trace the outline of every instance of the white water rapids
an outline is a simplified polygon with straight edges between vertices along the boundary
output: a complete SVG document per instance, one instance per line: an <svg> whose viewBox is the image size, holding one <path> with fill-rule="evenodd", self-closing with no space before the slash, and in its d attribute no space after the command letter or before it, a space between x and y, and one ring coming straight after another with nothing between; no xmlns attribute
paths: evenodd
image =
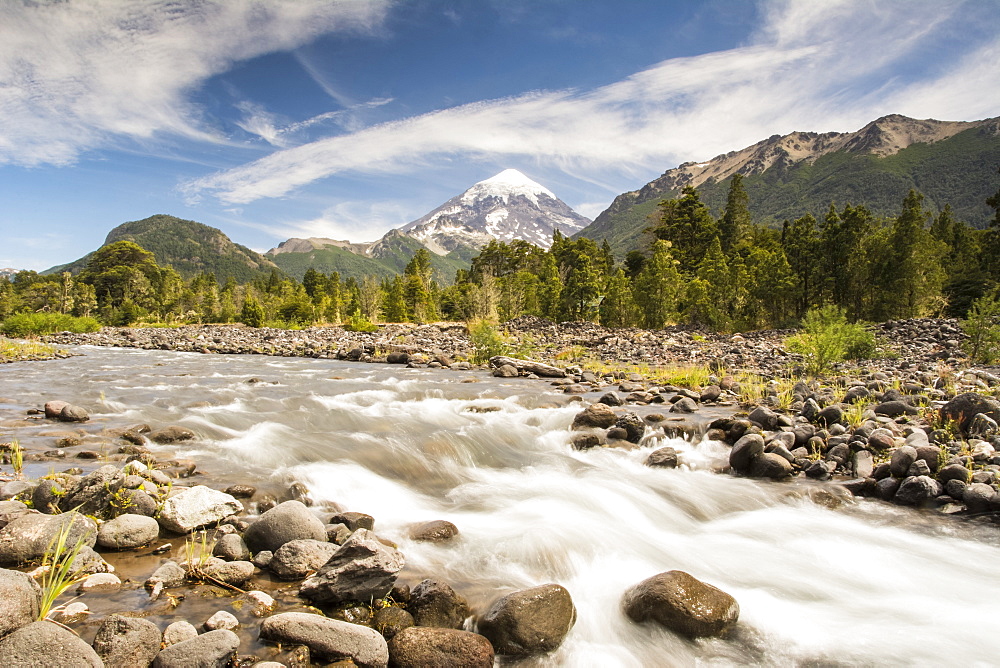
<svg viewBox="0 0 1000 668"><path fill-rule="evenodd" d="M85 348L85 356L54 362L0 366L0 415L9 421L49 399L63 399L87 407L94 419L89 427L181 424L200 434L196 445L180 449L220 480L251 483L303 481L319 508L335 506L375 516L377 533L398 542L408 564L400 579L412 585L429 576L448 582L481 613L494 598L513 590L555 581L569 589L578 611L577 623L556 653L517 665L606 666L774 665L779 666L983 666L1000 664L1000 638L993 618L1000 595L1000 531L993 527L867 501L828 508L809 499L814 482L764 483L711 472L728 450L718 443L656 439L633 451L602 449L578 452L569 447L570 423L581 407L539 381L493 379L480 372L427 370L315 360ZM619 609L625 589L658 572L681 569L735 596L741 607L740 626L728 640L687 641L655 626L632 624ZM434 518L452 521L462 533L455 541L436 545L409 541L407 526ZM651 450L668 443L679 450L682 466L674 471L643 466ZM40 427L18 431L23 445L51 449L52 438Z"/></svg>

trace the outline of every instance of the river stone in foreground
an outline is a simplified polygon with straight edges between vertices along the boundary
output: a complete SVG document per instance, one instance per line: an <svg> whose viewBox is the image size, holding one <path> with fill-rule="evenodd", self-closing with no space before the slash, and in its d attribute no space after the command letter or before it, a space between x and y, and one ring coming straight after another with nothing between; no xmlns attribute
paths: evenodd
<svg viewBox="0 0 1000 668"><path fill-rule="evenodd" d="M49 621L36 621L4 637L0 642L0 666L7 668L83 668L88 667L103 668L104 663L92 647L70 630Z"/></svg>
<svg viewBox="0 0 1000 668"><path fill-rule="evenodd" d="M280 578L288 580L301 579L324 565L340 547L334 543L309 539L301 539L287 542L275 551L268 567Z"/></svg>
<svg viewBox="0 0 1000 668"><path fill-rule="evenodd" d="M284 544L292 540L303 539L311 539L324 542L327 537L324 525L301 501L291 500L282 503L263 513L244 533L244 541L253 553L264 551L274 552Z"/></svg>
<svg viewBox="0 0 1000 668"><path fill-rule="evenodd" d="M161 632L156 625L146 619L127 617L116 613L107 617L98 631L93 643L94 649L104 662L105 668L129 668L149 666L160 650Z"/></svg>
<svg viewBox="0 0 1000 668"><path fill-rule="evenodd" d="M132 549L148 544L157 538L159 534L159 523L151 517L134 514L124 514L102 524L97 534L97 544L102 547L114 549Z"/></svg>
<svg viewBox="0 0 1000 668"><path fill-rule="evenodd" d="M389 593L404 562L402 553L381 543L373 532L366 529L358 529L316 573L304 581L300 589L300 595L318 602L368 601L382 599Z"/></svg>
<svg viewBox="0 0 1000 668"><path fill-rule="evenodd" d="M239 647L240 641L238 636L232 631L221 629L207 632L191 639L180 642L161 650L152 663L152 668L224 668L230 665L230 660Z"/></svg>
<svg viewBox="0 0 1000 668"><path fill-rule="evenodd" d="M452 629L420 627L414 626L403 630L396 634L389 643L389 651L393 666L399 668L426 668L430 666L454 668L491 668L494 664L494 649L486 638L478 634Z"/></svg>
<svg viewBox="0 0 1000 668"><path fill-rule="evenodd" d="M160 513L159 522L164 528L177 533L187 533L199 527L214 523L243 511L243 505L232 496L203 485L199 485L182 491L166 500Z"/></svg>
<svg viewBox="0 0 1000 668"><path fill-rule="evenodd" d="M0 627L0 638L11 632L32 622L38 617L41 594L41 589L34 579L22 572L4 569L0 569Z"/></svg>
<svg viewBox="0 0 1000 668"><path fill-rule="evenodd" d="M67 547L72 547L80 540L84 546L91 547L96 543L97 529L96 523L83 515L73 511L57 515L31 514L24 515L11 522L0 531L0 565L20 564L40 559L54 542L63 527L69 527L66 542Z"/></svg>
<svg viewBox="0 0 1000 668"><path fill-rule="evenodd" d="M652 620L677 633L691 637L719 636L738 620L740 606L732 596L681 571L669 571L649 578L626 591L622 601L624 610L628 617L637 623Z"/></svg>
<svg viewBox="0 0 1000 668"><path fill-rule="evenodd" d="M260 638L282 643L307 645L313 653L329 659L349 658L357 665L366 668L382 668L388 664L388 649L385 639L375 630L367 627L308 613L290 612L271 616L261 621Z"/></svg>
<svg viewBox="0 0 1000 668"><path fill-rule="evenodd" d="M479 632L491 642L497 654L506 655L526 655L549 652L557 648L576 621L576 610L568 590L557 584L547 584L506 595L493 603L478 624Z"/></svg>

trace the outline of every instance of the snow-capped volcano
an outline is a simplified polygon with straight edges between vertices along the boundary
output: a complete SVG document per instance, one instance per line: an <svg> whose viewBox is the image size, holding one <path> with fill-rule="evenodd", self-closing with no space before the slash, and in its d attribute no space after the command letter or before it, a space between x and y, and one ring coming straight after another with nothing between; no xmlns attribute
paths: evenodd
<svg viewBox="0 0 1000 668"><path fill-rule="evenodd" d="M521 239L544 248L551 246L553 232L557 229L568 236L590 224L590 220L576 213L550 191L515 169L507 169L493 177L478 183L428 214L400 228L401 232L420 241L431 251L443 255L461 246L482 247L494 238L506 242Z"/></svg>

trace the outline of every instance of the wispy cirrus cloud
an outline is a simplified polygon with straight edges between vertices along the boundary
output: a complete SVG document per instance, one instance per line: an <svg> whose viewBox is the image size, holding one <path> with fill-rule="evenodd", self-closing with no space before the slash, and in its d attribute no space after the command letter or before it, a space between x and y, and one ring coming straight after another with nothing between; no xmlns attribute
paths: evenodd
<svg viewBox="0 0 1000 668"><path fill-rule="evenodd" d="M545 165L570 171L639 171L690 158L705 158L754 142L775 131L853 129L879 115L895 112L919 116L931 113L955 120L995 114L1000 105L1000 90L988 78L999 66L996 41L971 42L945 75L938 67L915 72L916 56L942 35L960 29L968 2L953 0L933 2L842 0L792 0L765 4L762 22L744 47L693 57L668 60L613 84L592 90L539 91L445 109L281 150L259 160L185 184L190 195L207 192L230 204L286 195L303 186L341 172L405 173L448 158L495 160L529 157ZM906 79L887 74L903 63L909 65ZM942 85L956 93L949 101L934 93Z"/></svg>
<svg viewBox="0 0 1000 668"><path fill-rule="evenodd" d="M212 143L225 140L190 100L191 93L206 79L229 69L234 63L271 52L292 49L333 30L368 31L380 25L388 5L387 0L268 0L181 2L162 0L72 0L65 2L5 2L0 7L0 163L31 165L72 163L82 151L125 139L146 140L157 135L174 135Z"/></svg>

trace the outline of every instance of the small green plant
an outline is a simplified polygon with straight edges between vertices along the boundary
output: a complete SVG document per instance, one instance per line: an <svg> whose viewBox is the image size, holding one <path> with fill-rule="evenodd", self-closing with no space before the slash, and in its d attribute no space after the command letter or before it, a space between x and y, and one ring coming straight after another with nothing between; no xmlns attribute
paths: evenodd
<svg viewBox="0 0 1000 668"><path fill-rule="evenodd" d="M1000 300L996 291L984 295L972 303L966 319L960 322L960 326L968 338L961 345L972 363L992 364L1000 358L1000 305Z"/></svg>
<svg viewBox="0 0 1000 668"><path fill-rule="evenodd" d="M743 374L738 379L740 403L744 405L753 405L760 404L765 395L766 381L758 375L754 374Z"/></svg>
<svg viewBox="0 0 1000 668"><path fill-rule="evenodd" d="M815 376L820 376L830 371L833 365L847 359L865 359L873 357L877 352L876 338L859 323L848 323L844 310L834 305L828 305L823 307L810 310L803 319L803 332L786 339L786 345L791 352L801 354L805 359L807 372Z"/></svg>
<svg viewBox="0 0 1000 668"><path fill-rule="evenodd" d="M557 352L554 356L554 360L576 362L585 359L588 353L587 348L581 345L574 345Z"/></svg>
<svg viewBox="0 0 1000 668"><path fill-rule="evenodd" d="M707 386L711 372L707 366L696 364L686 364L688 365L670 366L660 368L643 375L648 375L657 382L692 389L700 389Z"/></svg>
<svg viewBox="0 0 1000 668"><path fill-rule="evenodd" d="M134 505L133 497L129 494L129 489L123 487L115 491L111 491L109 484L105 481L104 486L107 493L110 514L114 517L128 513L130 508Z"/></svg>
<svg viewBox="0 0 1000 668"><path fill-rule="evenodd" d="M212 549L209 545L208 533L205 529L193 533L186 538L185 543L185 566L188 576L194 579L204 579L206 576L203 571L205 566L212 555Z"/></svg>
<svg viewBox="0 0 1000 668"><path fill-rule="evenodd" d="M860 426L865 420L865 415L871 403L863 399L857 399L849 404L847 408L843 412L844 419L851 427L856 428Z"/></svg>
<svg viewBox="0 0 1000 668"><path fill-rule="evenodd" d="M377 326L362 315L359 310L355 310L355 312L344 322L343 327L346 331L357 332L365 332L370 333L378 330Z"/></svg>
<svg viewBox="0 0 1000 668"><path fill-rule="evenodd" d="M486 363L491 357L509 354L510 348L506 339L493 323L486 320L475 320L468 323L469 339L473 349L472 361L477 364Z"/></svg>
<svg viewBox="0 0 1000 668"><path fill-rule="evenodd" d="M55 601L66 591L85 578L78 569L74 569L74 563L81 550L86 543L85 535L70 545L69 539L73 522L65 522L49 546L42 560L42 574L39 581L42 591L38 619L43 620L56 610Z"/></svg>

